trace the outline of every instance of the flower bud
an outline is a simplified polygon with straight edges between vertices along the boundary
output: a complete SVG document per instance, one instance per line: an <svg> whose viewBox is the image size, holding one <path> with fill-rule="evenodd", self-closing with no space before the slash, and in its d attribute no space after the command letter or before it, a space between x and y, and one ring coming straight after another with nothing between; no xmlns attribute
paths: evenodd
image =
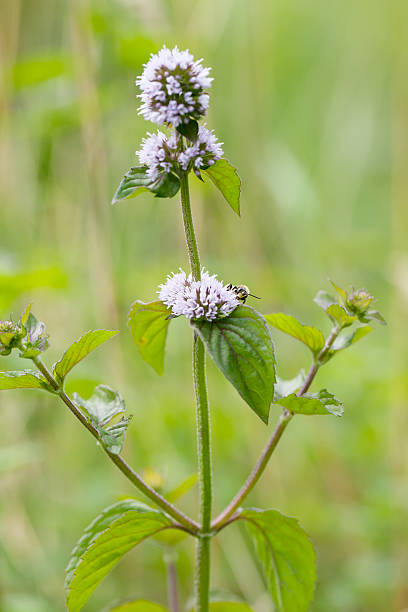
<svg viewBox="0 0 408 612"><path fill-rule="evenodd" d="M346 302L346 306L350 312L357 315L361 315L365 313L372 302L374 298L370 295L368 291L364 289L360 289L358 290L354 290L347 294Z"/></svg>

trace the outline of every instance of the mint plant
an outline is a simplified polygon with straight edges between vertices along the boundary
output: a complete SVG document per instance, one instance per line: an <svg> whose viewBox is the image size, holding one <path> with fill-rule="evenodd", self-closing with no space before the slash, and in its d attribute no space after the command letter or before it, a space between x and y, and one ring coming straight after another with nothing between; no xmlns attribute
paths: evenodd
<svg viewBox="0 0 408 612"><path fill-rule="evenodd" d="M166 132L148 133L138 153L140 165L129 170L120 183L113 200L114 205L150 191L155 198L173 198L179 191L190 270L171 273L158 289L158 297L149 303L137 301L131 306L128 319L130 331L141 356L160 376L163 372L167 331L174 317L184 317L190 325L193 339L193 371L197 425L197 447L200 490L200 515L198 521L183 513L173 502L193 483L185 483L176 494L163 496L133 469L121 455L129 420L121 394L105 385L98 385L89 399L65 393L65 381L71 370L98 347L114 337L117 332L106 330L89 331L71 345L50 369L41 358L49 345L45 325L36 319L29 306L17 321L0 321L0 355L7 357L14 350L35 368L0 372L0 390L30 388L42 390L59 398L97 441L110 460L148 500L148 505L132 499L123 500L102 511L84 532L73 551L66 572L66 601L69 612L80 612L94 590L126 552L148 538L163 540L172 548L185 536L193 537L197 543L194 604L195 612L249 612L247 603L210 601L211 542L220 531L240 521L246 525L264 571L274 608L280 612L302 612L308 609L313 597L316 575L315 556L311 541L295 519L284 515L275 509L245 508L244 502L261 477L284 432L295 415L343 415L343 405L325 387L312 393L310 389L320 368L342 351L367 335L375 322L385 323L380 313L372 308L373 298L365 289L347 291L333 283L334 296L320 290L315 299L330 319L331 330L327 337L316 327L302 324L292 315L281 313L262 314L246 303L249 293L245 286L234 287L221 281L202 267L194 228L189 191L190 177L213 182L236 214L240 214L239 206L241 183L235 168L223 156L223 150L214 133L199 123L205 115L209 104L210 72L187 51L163 48L157 55L152 55L137 83L141 90L140 114L147 120L165 126ZM225 509L215 518L212 514L213 491L210 420L205 369L206 352L265 427L269 421L271 406L280 411L280 417L267 445L246 481ZM276 329L303 343L311 352L311 364L307 373L302 370L290 380L282 380L276 373L276 361L271 329ZM164 612L162 605L140 600L110 608L118 612ZM170 569L169 605L171 612L179 612L181 608L177 592L175 566L172 561Z"/></svg>

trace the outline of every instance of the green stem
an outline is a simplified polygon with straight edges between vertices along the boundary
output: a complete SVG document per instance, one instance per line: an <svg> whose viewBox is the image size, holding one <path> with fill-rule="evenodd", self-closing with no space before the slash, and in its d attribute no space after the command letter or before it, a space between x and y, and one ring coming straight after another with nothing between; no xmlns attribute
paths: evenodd
<svg viewBox="0 0 408 612"><path fill-rule="evenodd" d="M200 486L200 513L201 529L198 535L195 588L196 588L196 604L197 612L208 612L209 600L210 572L210 555L212 492L211 446L210 431L210 418L207 394L205 367L205 351L203 343L194 332L193 351L193 374L196 406L198 460L198 466ZM200 263L191 210L188 181L188 175L184 173L181 177L181 200L184 228L191 271L194 279L200 279Z"/></svg>
<svg viewBox="0 0 408 612"><path fill-rule="evenodd" d="M54 377L38 356L33 358L34 363L55 392L60 396L62 400L75 416L98 441L107 455L111 460L120 470L139 490L178 522L180 527L196 536L200 526L194 521L185 515L147 484L125 461L121 456L109 452L101 440L97 430L87 419L65 392L62 387Z"/></svg>

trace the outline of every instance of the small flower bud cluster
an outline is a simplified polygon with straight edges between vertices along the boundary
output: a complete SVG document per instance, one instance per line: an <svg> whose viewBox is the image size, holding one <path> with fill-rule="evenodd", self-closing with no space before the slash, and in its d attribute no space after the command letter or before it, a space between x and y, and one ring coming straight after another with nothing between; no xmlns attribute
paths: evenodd
<svg viewBox="0 0 408 612"><path fill-rule="evenodd" d="M14 348L22 336L22 329L20 325L16 324L11 321L0 321L0 355L5 356L11 353L12 348Z"/></svg>
<svg viewBox="0 0 408 612"><path fill-rule="evenodd" d="M212 165L223 156L222 143L219 142L213 132L204 127L200 126L196 142L192 144L179 154L178 160L183 170L188 170L192 168L197 172L200 168L204 168Z"/></svg>
<svg viewBox="0 0 408 612"><path fill-rule="evenodd" d="M201 65L202 60L195 61L189 51L180 51L177 46L170 50L164 46L157 54L151 56L150 60L145 65L144 72L137 78L136 83L140 88L142 93L138 96L142 101L139 112L144 118L160 125L166 123L176 127L182 123L187 123L191 119L198 120L206 113L209 102L209 95L205 92L211 85L213 79L209 77L210 69Z"/></svg>
<svg viewBox="0 0 408 612"><path fill-rule="evenodd" d="M180 273L169 275L165 284L160 285L158 293L160 299L167 307L171 308L173 316L178 316L183 315L192 320L203 319L210 321L229 315L240 303L235 294L227 289L222 282L217 279L216 275L211 275L203 269L201 279L196 281L192 279L192 275L187 276L184 271L180 270Z"/></svg>
<svg viewBox="0 0 408 612"><path fill-rule="evenodd" d="M367 290L363 289L355 290L347 294L346 304L345 304L349 311L355 314L363 314L369 307L374 299Z"/></svg>

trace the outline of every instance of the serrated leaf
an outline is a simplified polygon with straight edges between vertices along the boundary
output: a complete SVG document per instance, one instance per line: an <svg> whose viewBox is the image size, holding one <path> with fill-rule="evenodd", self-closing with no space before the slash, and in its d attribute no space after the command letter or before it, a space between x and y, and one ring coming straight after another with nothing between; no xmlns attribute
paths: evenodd
<svg viewBox="0 0 408 612"><path fill-rule="evenodd" d="M55 376L62 382L66 376L72 369L76 365L91 352L118 333L118 331L104 330L92 330L94 331L89 331L82 336L67 349L60 360L54 364L53 371Z"/></svg>
<svg viewBox="0 0 408 612"><path fill-rule="evenodd" d="M181 123L176 127L177 131L188 139L192 142L196 142L198 134L199 127L197 121L193 119L189 119L188 123Z"/></svg>
<svg viewBox="0 0 408 612"><path fill-rule="evenodd" d="M172 527L171 520L163 513L133 500L126 500L118 503L108 508L90 524L79 541L72 554L66 573L66 580L65 584L68 610L74 612L81 610L94 590L115 565L125 554L139 543L163 530Z"/></svg>
<svg viewBox="0 0 408 612"><path fill-rule="evenodd" d="M149 187L152 183L152 179L147 174L147 166L142 166L140 167L132 167L125 175L121 181L111 203L114 204L125 199L133 198L144 192L149 191Z"/></svg>
<svg viewBox="0 0 408 612"><path fill-rule="evenodd" d="M300 397L293 393L277 400L278 404L285 407L293 414L314 415L324 415L331 414L337 416L342 416L344 409L342 404L330 393L325 388L316 394L309 394L300 396Z"/></svg>
<svg viewBox="0 0 408 612"><path fill-rule="evenodd" d="M343 334L337 337L333 343L331 351L337 352L347 348L356 342L364 337L372 331L372 327L365 325L366 326L359 327L353 331L346 334Z"/></svg>
<svg viewBox="0 0 408 612"><path fill-rule="evenodd" d="M344 308L338 304L332 304L326 308L326 312L332 320L338 323L341 328L347 327L353 324L357 320L357 316L352 315L348 314Z"/></svg>
<svg viewBox="0 0 408 612"><path fill-rule="evenodd" d="M176 195L180 188L180 181L178 177L171 173L162 173L156 180L155 182L150 185L149 190L154 193L155 197L162 198L171 198Z"/></svg>
<svg viewBox="0 0 408 612"><path fill-rule="evenodd" d="M48 384L37 372L29 370L22 371L16 371L0 372L0 390L25 389L26 388L49 390Z"/></svg>
<svg viewBox="0 0 408 612"><path fill-rule="evenodd" d="M78 394L74 393L74 400L85 412L90 421L98 431L102 441L106 448L113 454L118 454L122 451L125 433L131 417L122 418L121 420L108 426L114 417L125 412L125 403L120 393L105 385L98 385L95 389L93 395L88 400L84 400Z"/></svg>
<svg viewBox="0 0 408 612"><path fill-rule="evenodd" d="M227 159L220 159L214 164L203 171L212 181L222 194L227 202L236 213L240 216L240 203L241 181L236 169L234 167Z"/></svg>
<svg viewBox="0 0 408 612"><path fill-rule="evenodd" d="M297 339L303 343L316 355L324 346L324 337L321 331L314 327L301 324L296 318L290 315L282 313L275 313L264 316L268 323L268 324Z"/></svg>
<svg viewBox="0 0 408 612"><path fill-rule="evenodd" d="M246 520L249 533L254 541L258 556L262 565L277 612L306 612L313 598L316 577L315 556L311 541L295 519L286 516L275 510L261 510L251 509L242 511L240 518Z"/></svg>
<svg viewBox="0 0 408 612"><path fill-rule="evenodd" d="M128 317L128 324L133 338L143 359L160 375L164 372L164 362L165 346L168 328L170 321L171 310L166 307L161 301L146 303L137 300L131 307Z"/></svg>
<svg viewBox="0 0 408 612"><path fill-rule="evenodd" d="M229 316L215 320L211 322L204 320L191 322L205 344L212 358L220 370L233 385L241 396L260 418L267 424L270 406L273 398L273 391L275 380L275 363L274 350L268 327L264 318L252 308L247 306L238 306Z"/></svg>
<svg viewBox="0 0 408 612"><path fill-rule="evenodd" d="M109 612L168 612L168 609L158 604L145 600L136 600L138 601L129 602L119 605L109 609Z"/></svg>
<svg viewBox="0 0 408 612"><path fill-rule="evenodd" d="M301 388L306 379L306 375L304 370L302 369L297 376L292 379L288 380L284 380L277 377L277 379L274 390L274 401L276 402L282 397L284 397L297 391Z"/></svg>

